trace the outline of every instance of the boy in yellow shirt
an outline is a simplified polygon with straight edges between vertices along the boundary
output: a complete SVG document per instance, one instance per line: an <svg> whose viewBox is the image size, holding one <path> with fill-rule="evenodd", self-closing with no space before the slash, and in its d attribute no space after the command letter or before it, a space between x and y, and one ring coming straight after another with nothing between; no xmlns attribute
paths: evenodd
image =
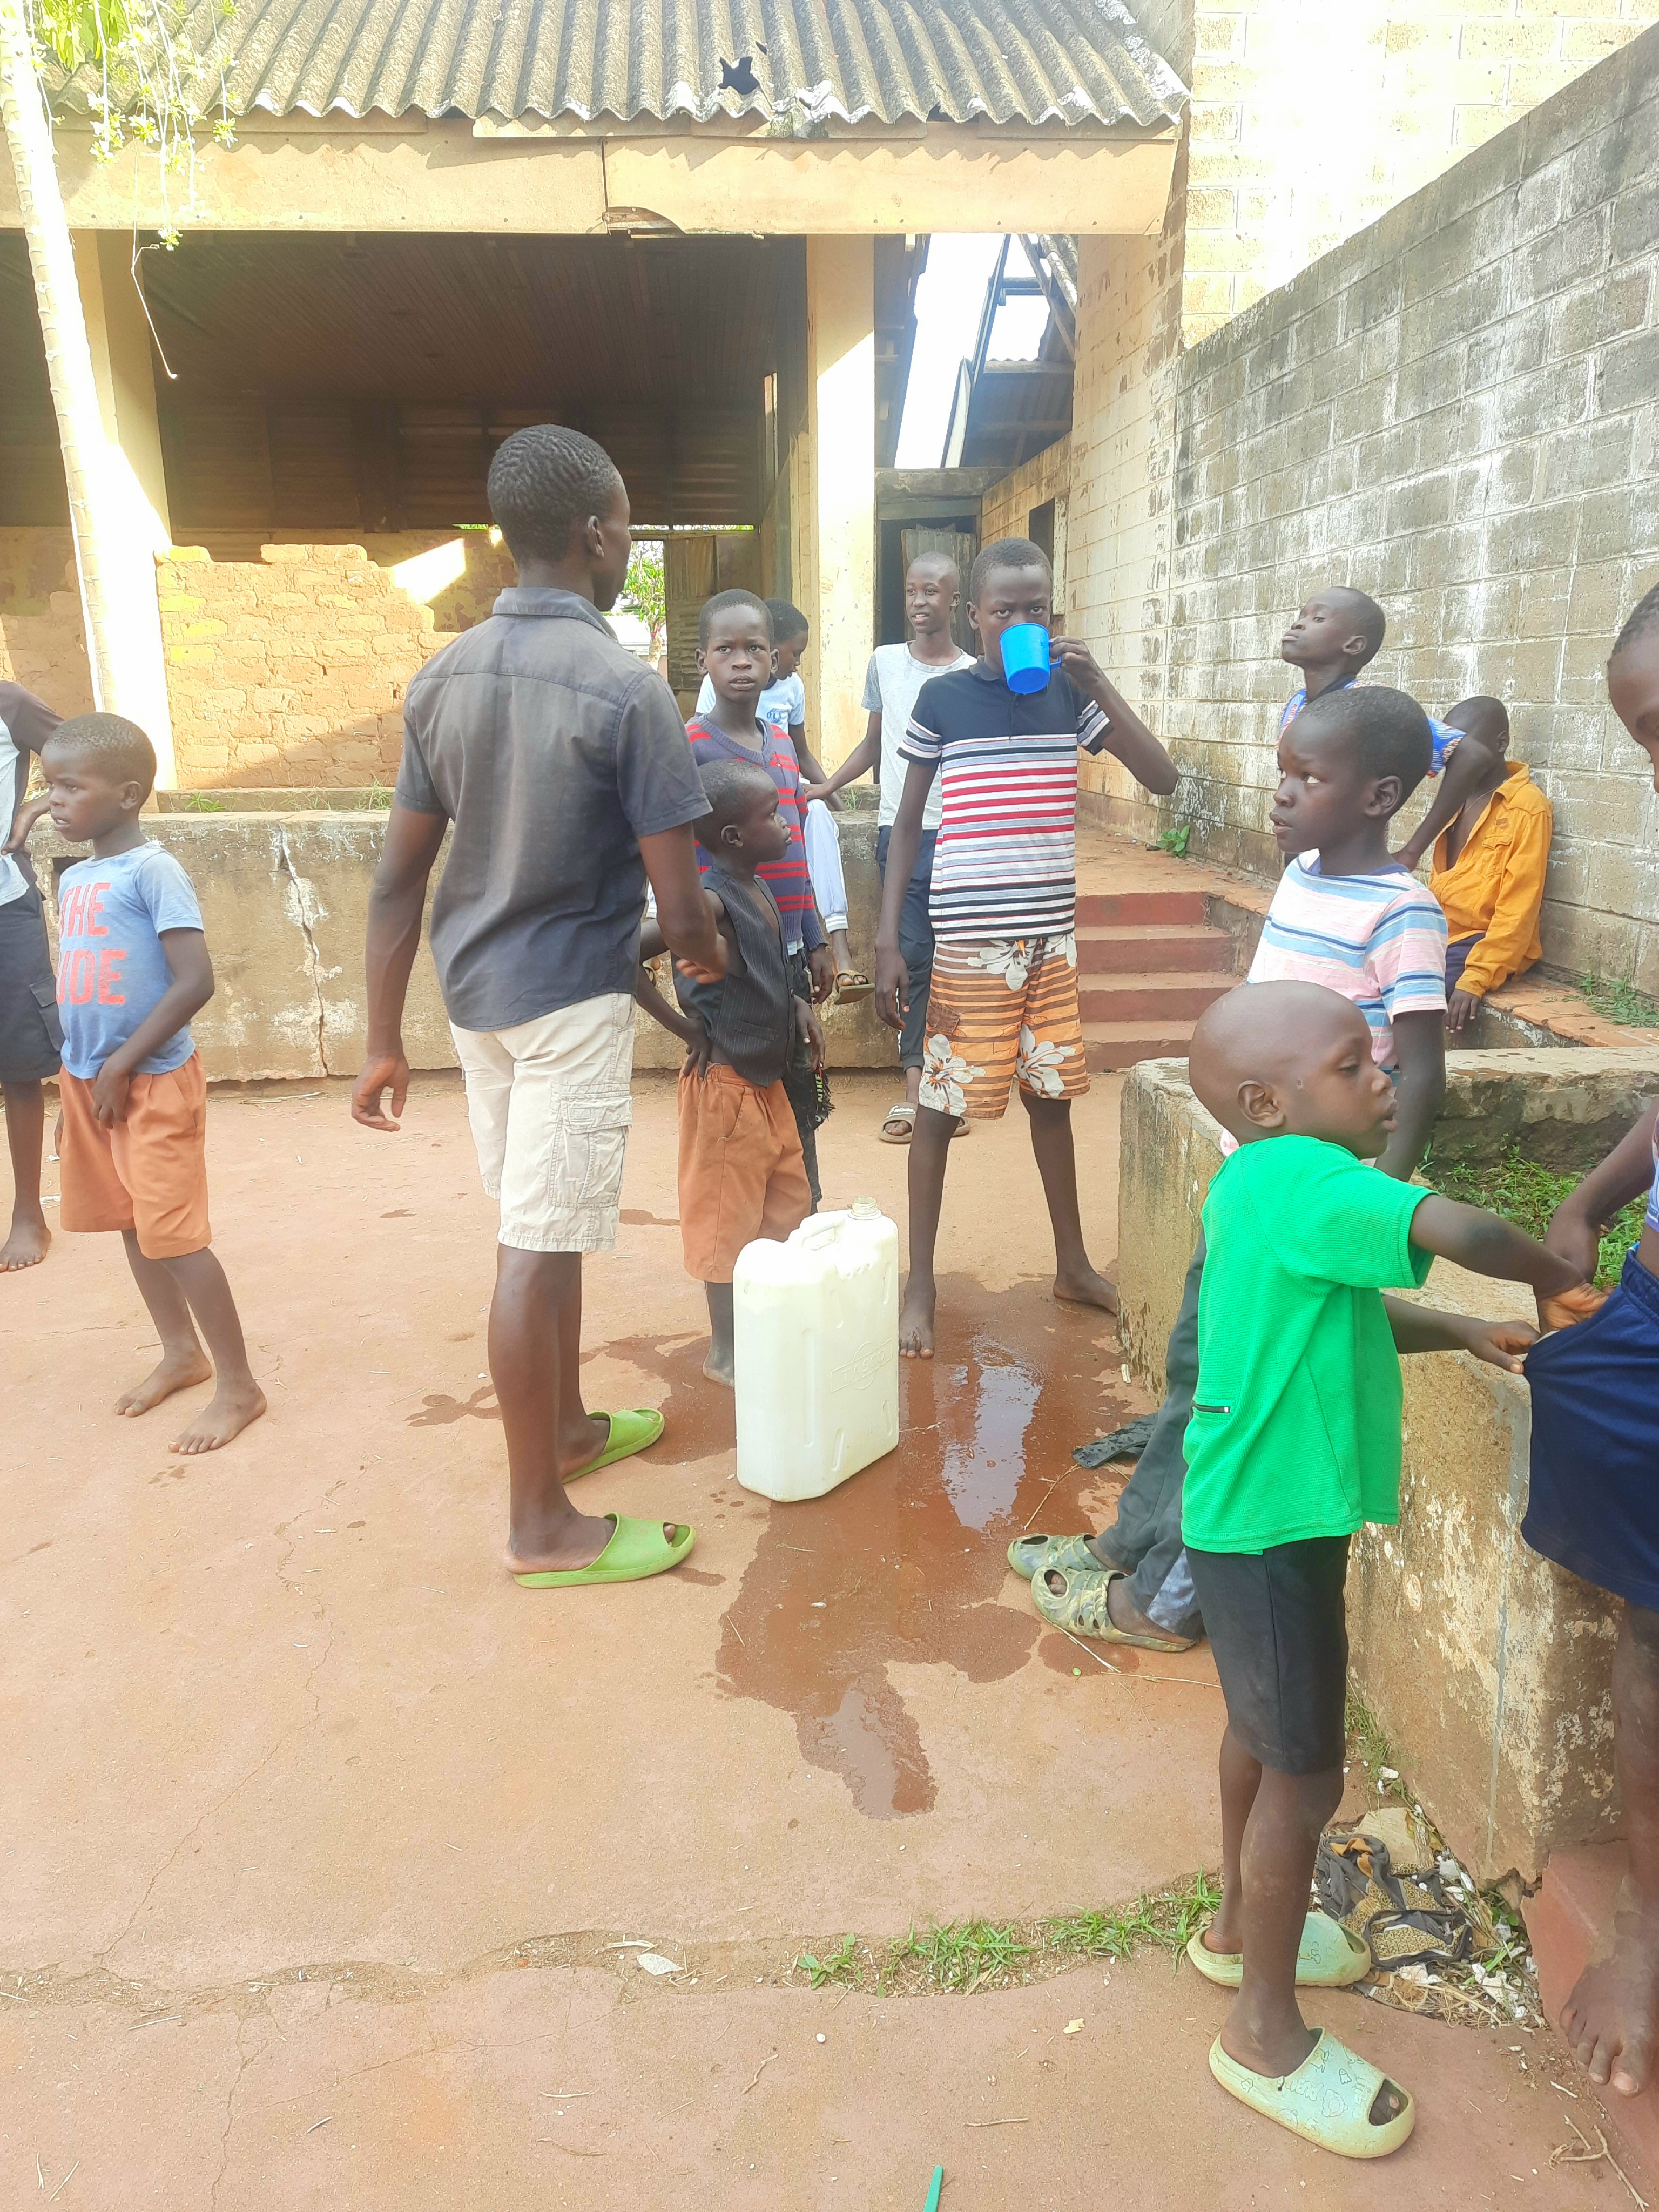
<svg viewBox="0 0 1659 2212"><path fill-rule="evenodd" d="M1541 957L1539 920L1553 831L1553 812L1549 801L1531 780L1526 764L1504 758L1510 726L1504 708L1496 698L1476 696L1458 703L1446 719L1481 744L1482 774L1435 844L1430 888L1446 915L1449 940L1447 957L1448 1031L1461 1035L1486 996Z"/></svg>

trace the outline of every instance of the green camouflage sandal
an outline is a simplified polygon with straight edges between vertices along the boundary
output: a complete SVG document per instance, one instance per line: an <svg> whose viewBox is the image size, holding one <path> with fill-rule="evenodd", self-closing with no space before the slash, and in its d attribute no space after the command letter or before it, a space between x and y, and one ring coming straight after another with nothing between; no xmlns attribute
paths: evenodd
<svg viewBox="0 0 1659 2212"><path fill-rule="evenodd" d="M1030 1586L1033 1603L1039 1614L1049 1623L1076 1636L1165 1653L1182 1654L1192 1649L1198 1639L1136 1634L1118 1628L1110 1619L1107 1595L1111 1582L1124 1578L1121 1570L1094 1567L1088 1571L1052 1569L1035 1577ZM1059 1571L1064 1577L1064 1590L1056 1594L1048 1586L1046 1573Z"/></svg>
<svg viewBox="0 0 1659 2212"><path fill-rule="evenodd" d="M1090 1547L1091 1537L1086 1534L1073 1536L1024 1535L1014 1540L1007 1548L1008 1563L1014 1571L1028 1580L1051 1568L1083 1572L1102 1572L1107 1571Z"/></svg>

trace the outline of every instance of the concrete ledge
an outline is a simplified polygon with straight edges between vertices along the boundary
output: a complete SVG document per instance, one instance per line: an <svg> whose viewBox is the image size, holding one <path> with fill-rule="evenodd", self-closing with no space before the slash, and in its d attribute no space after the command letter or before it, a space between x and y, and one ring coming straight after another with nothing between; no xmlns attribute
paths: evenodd
<svg viewBox="0 0 1659 2212"><path fill-rule="evenodd" d="M363 950L368 898L386 828L384 810L166 812L144 817L146 834L176 854L196 885L217 980L216 996L192 1026L210 1080L351 1076L360 1066L367 1038ZM854 958L870 971L879 903L874 809L858 808L840 817ZM457 1062L425 934L409 987L404 1034L411 1066L422 1071L453 1067ZM823 1010L830 1068L897 1067L896 1039L877 1021L869 1000ZM86 853L57 837L47 823L38 827L30 845L46 896L48 928L56 957L56 875ZM677 1068L683 1054L677 1041L641 1012L636 1031L635 1066Z"/></svg>
<svg viewBox="0 0 1659 2212"><path fill-rule="evenodd" d="M1619 1608L1612 1600L1532 1553L1519 1534L1527 1498L1530 1402L1523 1382L1458 1352L1405 1361L1405 1455L1399 1528L1366 1528L1357 1540L1348 1591L1354 1684L1392 1741L1413 1789L1460 1856L1485 1879L1516 1869L1530 1881L1554 1850L1607 1842L1615 1832L1608 1680ZM1119 1279L1124 1342L1139 1379L1161 1391L1164 1350L1210 1182L1219 1163L1218 1127L1192 1096L1183 1061L1143 1062L1125 1079L1121 1109ZM1659 1051L1558 1049L1461 1054L1452 1065L1437 1143L1520 1144L1527 1155L1577 1168L1598 1157L1659 1084ZM1439 1262L1422 1302L1496 1317L1528 1313L1522 1294Z"/></svg>

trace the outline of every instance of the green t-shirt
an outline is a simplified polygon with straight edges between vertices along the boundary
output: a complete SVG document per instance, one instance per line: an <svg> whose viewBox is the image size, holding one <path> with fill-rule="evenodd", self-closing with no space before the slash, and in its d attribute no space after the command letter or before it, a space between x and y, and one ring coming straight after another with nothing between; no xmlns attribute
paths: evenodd
<svg viewBox="0 0 1659 2212"><path fill-rule="evenodd" d="M1336 1145L1291 1134L1241 1146L1217 1171L1201 1213L1207 1248L1199 1311L1200 1376L1184 1443L1188 1462L1182 1510L1183 1540L1198 1550L1254 1553L1280 1543L1351 1533L1364 1523L1398 1521L1402 1399L1400 1365L1380 1291L1423 1284L1433 1255L1410 1244L1411 1219L1429 1190L1385 1176Z"/></svg>

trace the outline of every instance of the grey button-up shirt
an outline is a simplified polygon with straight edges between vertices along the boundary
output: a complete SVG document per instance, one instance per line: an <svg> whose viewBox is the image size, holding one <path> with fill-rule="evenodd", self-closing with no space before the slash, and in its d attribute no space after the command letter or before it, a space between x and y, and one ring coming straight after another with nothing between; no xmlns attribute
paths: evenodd
<svg viewBox="0 0 1659 2212"><path fill-rule="evenodd" d="M637 841L696 820L709 810L674 698L664 682L622 648L592 603L562 590L511 588L499 594L492 614L436 654L409 684L404 751L394 797L410 811L447 816L454 826L447 861L432 908L431 942L446 1009L460 1029L500 1031L602 994L631 992L647 882Z"/></svg>

